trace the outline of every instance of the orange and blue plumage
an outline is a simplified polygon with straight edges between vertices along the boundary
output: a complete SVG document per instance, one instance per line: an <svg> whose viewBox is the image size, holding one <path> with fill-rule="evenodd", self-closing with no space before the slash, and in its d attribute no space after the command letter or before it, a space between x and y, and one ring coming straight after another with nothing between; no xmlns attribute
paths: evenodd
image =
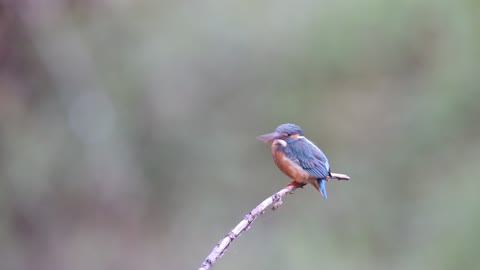
<svg viewBox="0 0 480 270"><path fill-rule="evenodd" d="M321 192L323 197L326 199L327 195L325 184L331 176L329 162L322 150L304 136L301 128L295 124L287 123L277 127L274 132L259 136L258 139L263 141L272 143L272 155L275 162L281 171L294 180L291 185L302 186L309 183L313 185L317 190Z"/></svg>

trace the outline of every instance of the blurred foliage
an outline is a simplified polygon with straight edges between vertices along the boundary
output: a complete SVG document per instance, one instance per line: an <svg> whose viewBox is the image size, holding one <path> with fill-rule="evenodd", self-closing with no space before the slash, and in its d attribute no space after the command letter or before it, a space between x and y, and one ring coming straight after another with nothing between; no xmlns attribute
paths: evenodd
<svg viewBox="0 0 480 270"><path fill-rule="evenodd" d="M0 245L1 269L196 269L216 242L259 202L290 181L274 167L268 146L255 140L255 136L272 130L283 121L301 125L306 135L326 152L335 171L351 175L351 182L330 182L327 202L311 187L289 196L280 210L259 219L248 233L237 240L215 269L479 269L480 230L479 162L480 152L480 90L480 4L476 1L378 1L223 1L5 0L0 3Z"/></svg>

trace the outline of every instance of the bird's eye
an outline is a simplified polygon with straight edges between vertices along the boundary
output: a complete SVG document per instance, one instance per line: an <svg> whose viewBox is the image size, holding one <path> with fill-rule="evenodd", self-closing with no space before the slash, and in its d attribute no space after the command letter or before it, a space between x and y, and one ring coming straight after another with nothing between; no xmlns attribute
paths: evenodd
<svg viewBox="0 0 480 270"><path fill-rule="evenodd" d="M286 137L288 137L292 134L288 133L284 133L282 134Z"/></svg>

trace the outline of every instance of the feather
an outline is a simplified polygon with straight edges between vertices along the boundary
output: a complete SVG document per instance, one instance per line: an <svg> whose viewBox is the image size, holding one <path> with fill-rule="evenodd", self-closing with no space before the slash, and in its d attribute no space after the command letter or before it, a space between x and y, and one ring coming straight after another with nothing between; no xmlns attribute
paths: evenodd
<svg viewBox="0 0 480 270"><path fill-rule="evenodd" d="M327 199L327 195L325 183L327 181L323 179L318 179L319 184L321 193L322 193L322 196L326 199Z"/></svg>
<svg viewBox="0 0 480 270"><path fill-rule="evenodd" d="M324 153L320 149L307 139L304 137L296 139L287 142L287 146L285 148L285 153L288 158L302 167L306 171L316 178L322 179L328 177L330 172L328 160Z"/></svg>

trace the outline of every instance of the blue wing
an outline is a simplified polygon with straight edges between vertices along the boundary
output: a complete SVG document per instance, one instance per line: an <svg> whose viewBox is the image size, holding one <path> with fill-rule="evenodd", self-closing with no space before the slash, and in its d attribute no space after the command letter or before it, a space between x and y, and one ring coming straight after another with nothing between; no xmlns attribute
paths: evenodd
<svg viewBox="0 0 480 270"><path fill-rule="evenodd" d="M324 153L316 146L310 141L306 138L299 138L288 143L285 149L285 153L287 157L298 164L306 171L315 177L319 179L325 178L329 176L330 170L328 160Z"/></svg>

